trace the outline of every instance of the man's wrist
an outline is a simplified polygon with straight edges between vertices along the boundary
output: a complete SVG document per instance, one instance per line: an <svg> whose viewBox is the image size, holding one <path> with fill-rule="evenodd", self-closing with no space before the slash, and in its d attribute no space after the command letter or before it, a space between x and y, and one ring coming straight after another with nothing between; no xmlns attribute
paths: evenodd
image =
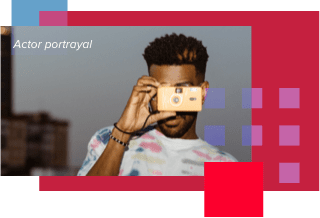
<svg viewBox="0 0 320 218"><path fill-rule="evenodd" d="M131 139L131 135L124 133L120 131L115 128L114 128L111 134L117 139L125 143L129 143L130 137Z"/></svg>

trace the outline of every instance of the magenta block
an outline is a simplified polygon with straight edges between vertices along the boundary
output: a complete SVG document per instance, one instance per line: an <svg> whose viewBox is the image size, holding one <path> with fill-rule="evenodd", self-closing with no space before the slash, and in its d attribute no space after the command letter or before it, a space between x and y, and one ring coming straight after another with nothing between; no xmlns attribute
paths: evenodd
<svg viewBox="0 0 320 218"><path fill-rule="evenodd" d="M300 126L298 125L280 125L279 128L279 145L282 146L299 146L300 144Z"/></svg>
<svg viewBox="0 0 320 218"><path fill-rule="evenodd" d="M40 11L39 14L39 26L67 26L67 11Z"/></svg>
<svg viewBox="0 0 320 218"><path fill-rule="evenodd" d="M251 141L252 139L252 146L262 146L262 126L260 125L252 125L252 129L251 130L252 132L251 137L252 135Z"/></svg>
<svg viewBox="0 0 320 218"><path fill-rule="evenodd" d="M262 108L262 88L252 88L252 108Z"/></svg>
<svg viewBox="0 0 320 218"><path fill-rule="evenodd" d="M300 88L279 88L279 108L300 108Z"/></svg>
<svg viewBox="0 0 320 218"><path fill-rule="evenodd" d="M279 163L279 183L300 183L300 163Z"/></svg>

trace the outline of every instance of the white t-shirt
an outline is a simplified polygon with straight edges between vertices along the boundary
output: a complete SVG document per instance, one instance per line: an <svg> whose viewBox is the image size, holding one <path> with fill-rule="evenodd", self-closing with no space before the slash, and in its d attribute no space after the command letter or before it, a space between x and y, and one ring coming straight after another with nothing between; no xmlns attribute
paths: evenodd
<svg viewBox="0 0 320 218"><path fill-rule="evenodd" d="M145 129L143 134L130 140L128 148L124 153L120 168L119 176L204 176L204 162L237 162L237 160L231 155L225 152L223 152L201 139L174 139L166 137L152 126ZM88 152L81 168L78 173L78 176L85 176L90 170L103 152L109 140L109 133L111 133L114 127L110 126L111 127L106 127L96 132L91 139L88 145Z"/></svg>

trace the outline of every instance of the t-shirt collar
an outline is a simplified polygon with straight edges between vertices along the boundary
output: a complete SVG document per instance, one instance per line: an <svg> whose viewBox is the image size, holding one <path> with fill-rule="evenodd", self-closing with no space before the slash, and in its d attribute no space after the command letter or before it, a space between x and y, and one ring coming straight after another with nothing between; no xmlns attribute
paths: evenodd
<svg viewBox="0 0 320 218"><path fill-rule="evenodd" d="M163 146L164 146L168 149L173 150L179 150L188 149L196 146L200 146L204 144L206 142L201 139L202 138L194 139L189 139L171 138L167 137L160 132L156 129L155 128L148 133L154 136L162 142Z"/></svg>

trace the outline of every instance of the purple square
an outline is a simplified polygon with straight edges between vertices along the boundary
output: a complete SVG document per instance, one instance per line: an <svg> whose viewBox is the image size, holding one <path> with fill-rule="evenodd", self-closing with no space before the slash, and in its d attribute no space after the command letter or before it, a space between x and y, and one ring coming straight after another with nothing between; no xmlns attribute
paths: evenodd
<svg viewBox="0 0 320 218"><path fill-rule="evenodd" d="M279 183L300 183L300 163L279 163Z"/></svg>
<svg viewBox="0 0 320 218"><path fill-rule="evenodd" d="M209 88L207 89L207 93L206 95L204 107L207 108L225 108L225 88Z"/></svg>
<svg viewBox="0 0 320 218"><path fill-rule="evenodd" d="M245 109L250 109L252 104L252 92L251 88L242 88L242 108Z"/></svg>
<svg viewBox="0 0 320 218"><path fill-rule="evenodd" d="M299 146L300 144L300 126L298 125L280 125L279 128L279 145L282 146Z"/></svg>
<svg viewBox="0 0 320 218"><path fill-rule="evenodd" d="M251 126L249 125L244 125L246 126L242 126L242 146L251 146Z"/></svg>
<svg viewBox="0 0 320 218"><path fill-rule="evenodd" d="M279 88L279 108L300 108L300 88Z"/></svg>
<svg viewBox="0 0 320 218"><path fill-rule="evenodd" d="M212 145L217 146L224 146L225 144L225 126L224 126L206 125L204 129L204 137L206 142Z"/></svg>

